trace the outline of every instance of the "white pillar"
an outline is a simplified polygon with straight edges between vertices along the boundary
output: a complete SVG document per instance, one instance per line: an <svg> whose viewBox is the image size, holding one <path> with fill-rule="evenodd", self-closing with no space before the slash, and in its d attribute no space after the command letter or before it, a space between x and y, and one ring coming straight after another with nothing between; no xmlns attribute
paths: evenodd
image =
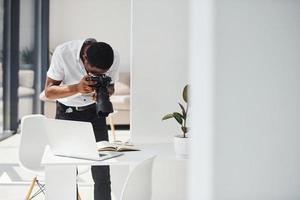
<svg viewBox="0 0 300 200"><path fill-rule="evenodd" d="M212 0L191 0L190 3L190 65L191 93L191 127L191 153L189 165L189 200L209 200L213 199L212 193L213 157L213 108L214 110L213 101L214 103L213 95L214 85L213 87L214 65L213 50L214 42L214 5Z"/></svg>

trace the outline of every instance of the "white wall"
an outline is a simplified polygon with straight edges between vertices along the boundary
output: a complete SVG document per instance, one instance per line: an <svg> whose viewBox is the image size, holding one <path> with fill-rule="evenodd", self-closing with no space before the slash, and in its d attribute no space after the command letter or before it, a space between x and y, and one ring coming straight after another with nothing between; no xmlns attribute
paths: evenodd
<svg viewBox="0 0 300 200"><path fill-rule="evenodd" d="M206 113L213 115L213 150L206 155L210 156L207 161L213 163L211 179L213 183L212 190L213 198L206 198L205 200L213 199L222 200L293 200L300 199L300 122L300 59L299 55L300 49L300 1L288 0L250 0L246 1L226 0L216 2L214 9L215 25L214 34L214 63L212 91L213 97L213 109ZM195 170L200 170L205 174L205 168L194 169L191 173L191 180L202 179ZM203 167L205 160L194 155L196 161L192 161ZM195 195L202 195L203 190L194 191L190 199L196 199ZM199 147L193 146L192 154L199 153ZM194 123L203 123L195 119ZM199 73L207 73L207 71L200 71ZM211 48L211 44L205 48ZM201 112L199 109L193 112Z"/></svg>
<svg viewBox="0 0 300 200"><path fill-rule="evenodd" d="M181 0L156 0L152 1L146 0L133 0L133 23L132 60L132 115L131 128L133 141L151 142L156 141L158 142L171 141L173 136L180 133L180 127L174 120L161 122L162 116L170 112L180 111L178 104L181 99L181 93L184 86L187 82L187 32L187 1Z"/></svg>
<svg viewBox="0 0 300 200"><path fill-rule="evenodd" d="M93 37L100 41L106 42L112 45L112 47L118 50L120 55L120 71L130 71L130 0L83 0L50 0L50 49L53 50L58 45L63 42L75 39L79 39L87 37Z"/></svg>

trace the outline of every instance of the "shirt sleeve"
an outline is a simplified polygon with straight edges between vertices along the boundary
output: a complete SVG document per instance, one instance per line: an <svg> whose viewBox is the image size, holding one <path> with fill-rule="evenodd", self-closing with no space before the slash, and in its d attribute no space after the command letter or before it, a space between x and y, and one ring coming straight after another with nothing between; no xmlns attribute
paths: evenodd
<svg viewBox="0 0 300 200"><path fill-rule="evenodd" d="M113 84L117 81L119 80L119 68L120 60L119 53L116 51L114 51L114 61L111 67L107 72L106 75L110 77L111 77L112 81L110 82Z"/></svg>
<svg viewBox="0 0 300 200"><path fill-rule="evenodd" d="M64 72L63 67L64 63L62 58L60 49L58 48L56 48L52 56L51 63L49 68L47 74L48 77L54 80L60 81L63 80L64 76Z"/></svg>

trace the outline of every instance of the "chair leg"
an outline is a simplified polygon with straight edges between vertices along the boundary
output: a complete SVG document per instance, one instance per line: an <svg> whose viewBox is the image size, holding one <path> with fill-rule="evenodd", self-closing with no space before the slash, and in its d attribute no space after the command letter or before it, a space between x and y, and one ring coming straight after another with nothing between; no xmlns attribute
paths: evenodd
<svg viewBox="0 0 300 200"><path fill-rule="evenodd" d="M25 198L25 200L29 200L30 199L30 195L31 195L33 189L37 179L37 177L34 177L32 181L29 189Z"/></svg>

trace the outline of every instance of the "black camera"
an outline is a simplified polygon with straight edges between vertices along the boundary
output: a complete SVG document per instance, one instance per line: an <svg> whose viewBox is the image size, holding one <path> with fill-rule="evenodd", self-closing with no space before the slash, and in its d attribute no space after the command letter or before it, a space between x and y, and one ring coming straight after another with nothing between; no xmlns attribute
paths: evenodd
<svg viewBox="0 0 300 200"><path fill-rule="evenodd" d="M111 113L114 111L113 108L112 103L111 103L109 98L108 87L111 81L111 79L110 77L103 74L99 76L91 76L87 78L87 80L96 81L96 82L94 85L90 85L95 89L97 95L96 98L96 111L98 115L98 116L102 116L106 117Z"/></svg>

